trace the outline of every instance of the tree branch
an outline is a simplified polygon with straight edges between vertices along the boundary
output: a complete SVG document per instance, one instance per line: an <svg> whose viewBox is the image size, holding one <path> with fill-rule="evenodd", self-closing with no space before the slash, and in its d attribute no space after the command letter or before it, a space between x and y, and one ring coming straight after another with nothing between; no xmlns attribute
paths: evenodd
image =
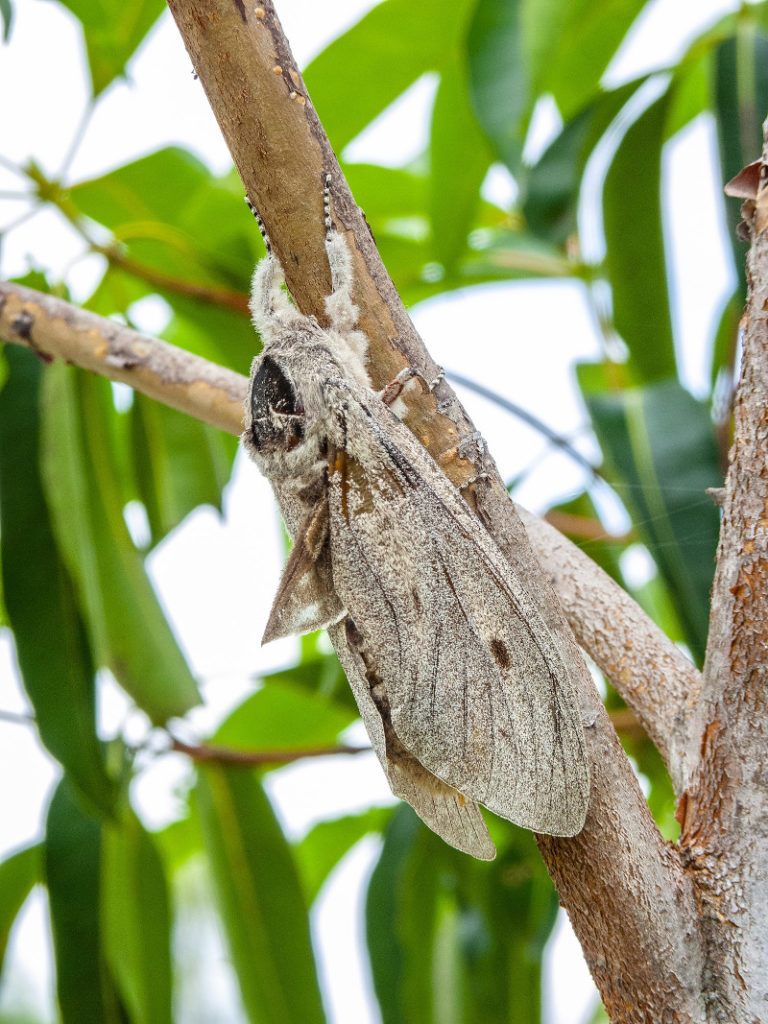
<svg viewBox="0 0 768 1024"><path fill-rule="evenodd" d="M111 380L126 383L144 394L220 429L236 434L240 432L247 381L240 375L155 338L144 335L117 322L78 308L58 298L10 282L0 282L0 338L29 347L46 361L57 358L92 371Z"/></svg>
<svg viewBox="0 0 768 1024"><path fill-rule="evenodd" d="M751 241L748 262L748 297L741 369L734 405L734 435L726 481L701 706L692 727L690 742L692 772L689 788L679 810L682 826L681 845L687 850L702 896L702 924L708 956L704 980L718 1020L765 1020L765 966L768 961L768 779L766 699L768 684L768 421L768 256L768 121L766 125L761 169L753 167L754 187L751 198L743 208Z"/></svg>

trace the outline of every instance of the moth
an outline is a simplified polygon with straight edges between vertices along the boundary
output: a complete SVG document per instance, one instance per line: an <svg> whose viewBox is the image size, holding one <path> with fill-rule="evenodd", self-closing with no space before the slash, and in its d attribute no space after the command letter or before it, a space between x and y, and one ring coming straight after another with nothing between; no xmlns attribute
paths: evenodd
<svg viewBox="0 0 768 1024"><path fill-rule="evenodd" d="M375 392L366 369L368 341L357 325L351 254L344 235L332 229L328 180L325 193L326 244L333 289L325 301L328 328L301 313L287 297L281 265L269 248L253 275L251 312L265 348L253 363L245 409L244 446L273 486L294 541L264 634L264 641L327 627L349 680L367 730L394 794L408 801L426 824L453 846L483 860L496 853L478 804L532 831L564 836L576 835L584 825L589 795L589 775L579 705L558 640L548 629L536 603L459 492L391 408L399 385Z"/></svg>

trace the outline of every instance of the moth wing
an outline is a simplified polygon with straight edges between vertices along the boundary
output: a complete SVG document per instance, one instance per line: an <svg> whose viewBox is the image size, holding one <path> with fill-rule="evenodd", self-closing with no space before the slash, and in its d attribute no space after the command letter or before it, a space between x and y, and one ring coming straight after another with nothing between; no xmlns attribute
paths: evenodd
<svg viewBox="0 0 768 1024"><path fill-rule="evenodd" d="M431 773L401 745L388 721L374 702L364 660L358 648L358 642L350 636L350 619L330 627L329 633L340 658L374 749L383 767L394 795L408 802L428 826L452 846L481 860L492 860L496 852L477 802L466 798L455 789Z"/></svg>
<svg viewBox="0 0 768 1024"><path fill-rule="evenodd" d="M589 776L578 702L557 639L548 629L536 605L495 544L421 445L385 406L360 389L340 384L330 403L345 425L347 469L329 474L329 502L334 586L360 633L387 698L392 728L402 746L427 770L464 795L525 828L553 835L575 835L583 828L589 796Z"/></svg>
<svg viewBox="0 0 768 1024"><path fill-rule="evenodd" d="M328 527L329 515L327 497L323 495L308 512L295 538L294 545L286 564L262 639L262 644L290 635L307 633L325 627L341 618L345 612L333 585Z"/></svg>

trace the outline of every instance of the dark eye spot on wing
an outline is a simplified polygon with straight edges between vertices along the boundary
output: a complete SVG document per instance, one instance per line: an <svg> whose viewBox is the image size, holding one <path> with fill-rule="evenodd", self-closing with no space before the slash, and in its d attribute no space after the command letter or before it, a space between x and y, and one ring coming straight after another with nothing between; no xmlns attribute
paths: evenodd
<svg viewBox="0 0 768 1024"><path fill-rule="evenodd" d="M491 651L496 662L501 669L508 669L511 663L509 652L503 641L497 638L493 638L490 643Z"/></svg>
<svg viewBox="0 0 768 1024"><path fill-rule="evenodd" d="M284 415L294 415L299 411L293 386L278 363L271 356L265 356L254 378L252 389L252 412L254 420L268 417L271 411Z"/></svg>
<svg viewBox="0 0 768 1024"><path fill-rule="evenodd" d="M262 360L253 380L251 392L252 435L255 446L260 450L277 446L291 449L304 439L304 408L297 396L292 383L278 363L267 354Z"/></svg>

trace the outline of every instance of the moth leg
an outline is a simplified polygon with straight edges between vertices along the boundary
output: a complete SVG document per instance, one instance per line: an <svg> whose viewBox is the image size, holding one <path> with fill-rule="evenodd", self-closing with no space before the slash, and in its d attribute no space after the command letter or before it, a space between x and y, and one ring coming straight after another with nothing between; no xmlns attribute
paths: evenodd
<svg viewBox="0 0 768 1024"><path fill-rule="evenodd" d="M332 292L325 300L326 311L335 330L342 334L353 333L357 323L359 310L352 299L354 280L351 253L344 234L333 229L330 205L330 187L332 178L329 172L325 178L323 197L324 220L326 232L325 245L331 272Z"/></svg>
<svg viewBox="0 0 768 1024"><path fill-rule="evenodd" d="M262 219L248 197L244 198L256 221L266 246L267 255L257 263L253 275L251 289L250 309L253 324L265 344L269 343L278 326L286 326L301 318L301 315L291 303L283 287L284 277L282 267L274 254Z"/></svg>
<svg viewBox="0 0 768 1024"><path fill-rule="evenodd" d="M445 371L440 367L437 376L430 382L422 372L411 366L405 366L397 375L378 395L385 405L391 406L402 394L412 380L419 380L422 384L425 393L432 393L445 376Z"/></svg>

